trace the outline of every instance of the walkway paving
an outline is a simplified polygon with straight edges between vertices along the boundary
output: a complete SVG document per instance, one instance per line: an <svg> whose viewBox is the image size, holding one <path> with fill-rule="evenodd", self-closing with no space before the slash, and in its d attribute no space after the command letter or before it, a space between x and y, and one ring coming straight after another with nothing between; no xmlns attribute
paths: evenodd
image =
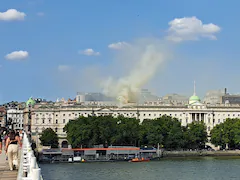
<svg viewBox="0 0 240 180"><path fill-rule="evenodd" d="M6 156L4 150L1 155L0 153L0 180L15 180L17 179L17 175L18 171L17 170L11 171L9 169L8 161L6 161Z"/></svg>

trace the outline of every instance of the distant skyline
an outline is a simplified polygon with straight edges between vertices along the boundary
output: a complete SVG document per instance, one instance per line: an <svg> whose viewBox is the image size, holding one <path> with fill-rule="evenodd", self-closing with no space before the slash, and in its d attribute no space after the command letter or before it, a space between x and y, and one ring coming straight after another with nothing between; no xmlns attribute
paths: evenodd
<svg viewBox="0 0 240 180"><path fill-rule="evenodd" d="M196 94L203 98L207 90L217 90L227 88L230 93L236 94L240 92L239 76L240 56L239 50L240 40L240 26L236 20L240 13L238 9L240 1L232 0L231 2L214 0L210 1L206 0L199 1L185 0L172 0L166 1L158 0L139 1L135 0L129 1L92 1L71 0L72 2L51 0L27 0L17 1L1 0L0 5L0 32L1 36L0 61L0 75L1 79L0 90L0 104L14 100L25 101L31 96L52 100L59 98L74 98L77 92L102 92L104 88L100 85L110 77L118 79L129 74L139 60L133 59L128 59L124 50L135 46L139 39L152 39L147 43L158 42L169 50L167 54L172 57L158 64L157 71L144 84L142 88L147 88L154 94L161 96L171 93L175 93L187 96L193 95L193 81L196 80Z"/></svg>

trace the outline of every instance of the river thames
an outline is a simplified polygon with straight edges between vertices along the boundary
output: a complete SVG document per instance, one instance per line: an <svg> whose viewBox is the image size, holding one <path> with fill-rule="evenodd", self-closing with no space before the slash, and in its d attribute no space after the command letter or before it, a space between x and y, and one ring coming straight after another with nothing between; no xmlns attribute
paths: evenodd
<svg viewBox="0 0 240 180"><path fill-rule="evenodd" d="M223 158L205 157L200 158L187 158L161 159L160 161L140 162L136 163L124 162L105 162L83 163L74 163L52 164L40 164L44 180L127 180L125 179L134 180L160 180L158 179L167 180L234 180L239 180L240 174L240 158Z"/></svg>

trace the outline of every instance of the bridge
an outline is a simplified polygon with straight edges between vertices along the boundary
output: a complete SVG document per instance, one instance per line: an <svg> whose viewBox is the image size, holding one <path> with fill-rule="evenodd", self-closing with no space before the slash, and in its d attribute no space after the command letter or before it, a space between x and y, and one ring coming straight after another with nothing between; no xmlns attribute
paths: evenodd
<svg viewBox="0 0 240 180"><path fill-rule="evenodd" d="M25 132L24 134L22 147L19 152L19 165L18 170L16 170L10 171L9 164L8 166L8 161L6 160L6 156L4 150L0 156L0 180L43 180L41 173L41 170L38 165L36 161L36 156L35 158L34 153L31 147L31 144L28 137L27 136Z"/></svg>

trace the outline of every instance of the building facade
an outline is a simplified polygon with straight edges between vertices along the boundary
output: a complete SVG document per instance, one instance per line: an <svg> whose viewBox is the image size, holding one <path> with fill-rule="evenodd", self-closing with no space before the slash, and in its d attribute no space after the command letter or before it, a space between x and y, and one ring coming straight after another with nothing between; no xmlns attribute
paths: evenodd
<svg viewBox="0 0 240 180"><path fill-rule="evenodd" d="M4 106L0 106L0 127L5 127L6 125L6 108Z"/></svg>
<svg viewBox="0 0 240 180"><path fill-rule="evenodd" d="M11 108L7 110L7 121L10 125L10 128L16 130L16 129L21 130L22 130L24 126L24 122L23 111L22 109L15 108Z"/></svg>
<svg viewBox="0 0 240 180"><path fill-rule="evenodd" d="M181 122L182 126L186 126L186 125L195 121L203 121L206 125L208 134L215 125L225 122L224 121L228 118L240 118L240 105L228 105L224 104L220 105L210 105L202 104L199 97L195 95L191 96L187 105L138 105L124 106L122 107L106 105L99 106L87 106L76 104L56 104L58 103L47 105L49 104L42 105L38 107L33 107L31 114L31 131L34 137L38 137L43 130L47 128L52 128L56 132L60 139L60 147L64 142L66 145L66 133L64 130L65 125L71 120L73 120L81 116L87 117L92 115L99 116L111 115L115 117L122 115L126 117L133 117L139 119L141 123L145 119L154 119L165 115L170 116L177 119Z"/></svg>

